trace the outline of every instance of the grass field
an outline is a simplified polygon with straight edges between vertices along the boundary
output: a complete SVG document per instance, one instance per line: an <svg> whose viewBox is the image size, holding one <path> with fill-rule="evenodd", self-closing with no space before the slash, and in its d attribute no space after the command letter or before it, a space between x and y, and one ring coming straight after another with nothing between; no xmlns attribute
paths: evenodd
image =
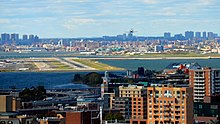
<svg viewBox="0 0 220 124"><path fill-rule="evenodd" d="M45 62L49 65L50 65L51 68L61 70L66 70L73 69L67 65L64 64L58 61L47 61L49 62Z"/></svg>
<svg viewBox="0 0 220 124"><path fill-rule="evenodd" d="M123 70L123 68L120 68L116 67L101 63L95 60L85 59L71 59L74 61L88 66L94 68L98 70L103 70L101 71L106 70Z"/></svg>

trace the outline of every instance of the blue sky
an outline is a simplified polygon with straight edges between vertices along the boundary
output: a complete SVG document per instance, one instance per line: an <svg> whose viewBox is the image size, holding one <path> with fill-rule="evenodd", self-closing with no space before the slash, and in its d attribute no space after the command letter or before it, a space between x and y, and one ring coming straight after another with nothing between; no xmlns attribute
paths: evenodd
<svg viewBox="0 0 220 124"><path fill-rule="evenodd" d="M163 32L182 33L187 30L200 31L212 31L219 34L220 24L220 0L0 0L0 32L26 34L36 34L44 38L55 38L78 37L97 37L105 35L115 35L124 33L132 28L138 31L134 34L141 36L158 36L163 35Z"/></svg>

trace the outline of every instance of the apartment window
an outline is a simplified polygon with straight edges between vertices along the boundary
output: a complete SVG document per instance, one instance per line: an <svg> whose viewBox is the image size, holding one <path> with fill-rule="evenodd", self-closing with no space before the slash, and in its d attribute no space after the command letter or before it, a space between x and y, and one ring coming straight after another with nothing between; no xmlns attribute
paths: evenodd
<svg viewBox="0 0 220 124"><path fill-rule="evenodd" d="M182 104L184 104L184 100L182 100Z"/></svg>
<svg viewBox="0 0 220 124"><path fill-rule="evenodd" d="M214 109L218 109L218 105L211 105L211 107L209 108Z"/></svg>
<svg viewBox="0 0 220 124"><path fill-rule="evenodd" d="M202 105L199 105L199 109L202 109Z"/></svg>
<svg viewBox="0 0 220 124"><path fill-rule="evenodd" d="M184 118L186 117L182 116L182 120L186 119Z"/></svg>

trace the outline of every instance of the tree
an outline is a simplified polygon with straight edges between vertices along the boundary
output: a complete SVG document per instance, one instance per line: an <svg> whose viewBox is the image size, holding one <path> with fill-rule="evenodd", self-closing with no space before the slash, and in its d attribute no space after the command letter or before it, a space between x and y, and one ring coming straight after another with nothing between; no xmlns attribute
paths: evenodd
<svg viewBox="0 0 220 124"><path fill-rule="evenodd" d="M116 120L114 119L120 120L124 120L124 118L121 113L110 113L106 114L104 119L107 120Z"/></svg>
<svg viewBox="0 0 220 124"><path fill-rule="evenodd" d="M101 84L102 82L102 75L95 72L92 72L88 74L83 78L83 82L86 84L87 84L91 86L96 86L97 84Z"/></svg>
<svg viewBox="0 0 220 124"><path fill-rule="evenodd" d="M26 102L38 100L44 100L42 99L46 98L46 88L45 90L44 86L38 86L37 88L33 87L29 88L25 88L24 90L19 93L19 95L21 99L21 101Z"/></svg>

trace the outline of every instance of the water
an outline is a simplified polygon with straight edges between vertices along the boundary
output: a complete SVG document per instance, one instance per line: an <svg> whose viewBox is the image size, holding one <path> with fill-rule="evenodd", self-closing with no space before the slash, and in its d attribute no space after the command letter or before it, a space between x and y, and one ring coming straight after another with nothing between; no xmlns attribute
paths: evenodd
<svg viewBox="0 0 220 124"><path fill-rule="evenodd" d="M137 70L137 68L141 66L145 68L146 69L155 70L160 71L158 70L163 70L165 68L171 63L177 62L186 63L192 63L196 62L201 65L201 66L206 67L220 68L220 59L187 59L189 60L185 59L181 60L177 59L178 60L172 59L163 59L159 60L99 60L99 61L110 65L119 67L127 69L136 70Z"/></svg>
<svg viewBox="0 0 220 124"><path fill-rule="evenodd" d="M89 86L82 84L74 84L72 81L74 77L74 75L78 73L81 74L86 74L90 72L0 72L0 89L2 88L7 89L11 87L14 87L18 89L21 89L26 87L29 88L33 86L45 86L45 88L74 88L76 89L81 88L85 88ZM118 74L125 74L125 72L124 71L120 71L118 72L113 72L111 73ZM97 73L103 74L105 73L100 71L100 72Z"/></svg>
<svg viewBox="0 0 220 124"><path fill-rule="evenodd" d="M78 84L73 84L72 81L74 74L79 73L87 73L85 72L1 72L0 75L0 88L8 88L12 86L14 86L17 88L22 88L36 86L42 85L46 87L47 88L76 88L87 87L86 85ZM171 63L176 62L196 62L200 64L202 66L209 66L215 68L220 68L220 59L211 59L181 60L168 60L164 59L162 60L99 60L99 61L110 65L133 70L137 70L138 67L142 66L146 68L146 69L157 70L161 70L163 69ZM99 72L102 73L104 72Z"/></svg>
<svg viewBox="0 0 220 124"><path fill-rule="evenodd" d="M0 88L8 88L12 86L16 86L15 87L20 89L21 88L36 86L44 86L47 88L64 88L68 87L71 88L75 88L86 87L86 85L78 84L73 84L72 81L73 78L75 73L73 72L4 72L0 73L0 84L1 82Z"/></svg>

